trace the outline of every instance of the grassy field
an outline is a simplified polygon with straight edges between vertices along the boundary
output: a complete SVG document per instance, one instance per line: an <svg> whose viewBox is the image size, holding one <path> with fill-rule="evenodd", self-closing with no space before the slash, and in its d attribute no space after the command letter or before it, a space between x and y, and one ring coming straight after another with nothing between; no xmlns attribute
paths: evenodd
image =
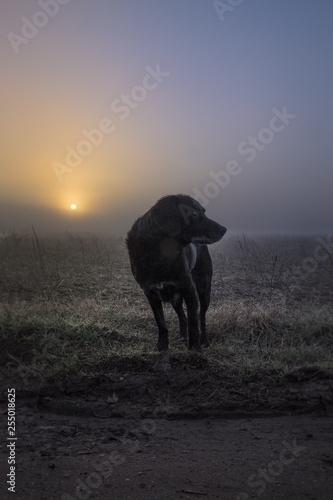
<svg viewBox="0 0 333 500"><path fill-rule="evenodd" d="M159 355L155 350L156 328L152 313L141 290L132 277L124 241L67 235L61 238L40 238L34 233L27 235L11 235L0 242L0 332L1 346L0 359L2 383L8 381L18 388L34 391L70 380L108 374L118 375L122 379L129 374L152 374L152 368ZM318 244L317 238L275 237L252 238L240 236L230 238L210 248L214 265L214 273L211 306L207 315L208 333L212 345L201 354L190 353L178 339L177 317L170 307L166 305L166 317L170 332L170 361L174 373L203 373L200 383L206 401L225 401L253 397L265 400L267 388L283 384L288 378L331 377L333 373L332 349L333 345L333 261L331 253L316 265L313 255ZM110 397L118 398L113 392Z"/></svg>

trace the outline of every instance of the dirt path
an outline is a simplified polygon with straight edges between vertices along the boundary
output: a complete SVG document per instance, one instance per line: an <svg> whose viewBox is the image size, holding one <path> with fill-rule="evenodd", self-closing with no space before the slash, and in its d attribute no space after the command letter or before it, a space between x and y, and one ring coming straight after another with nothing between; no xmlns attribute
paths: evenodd
<svg viewBox="0 0 333 500"><path fill-rule="evenodd" d="M2 438L0 499L13 498L18 500L89 499L146 500L209 499L241 500L252 499L333 500L333 418L317 413L308 415L255 418L215 418L207 416L199 419L173 418L160 418L143 414L142 408L132 406L128 417L110 416L97 410L93 415L64 411L62 415L59 405L57 412L49 410L46 400L37 407L23 402L17 409L16 482L15 494L8 492L5 482L8 471L6 441ZM3 406L0 410L5 417L6 410Z"/></svg>

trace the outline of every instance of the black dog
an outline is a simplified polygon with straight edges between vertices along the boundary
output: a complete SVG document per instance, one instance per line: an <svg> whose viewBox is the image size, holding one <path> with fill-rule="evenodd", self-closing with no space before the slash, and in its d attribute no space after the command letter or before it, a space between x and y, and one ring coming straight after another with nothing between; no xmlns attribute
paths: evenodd
<svg viewBox="0 0 333 500"><path fill-rule="evenodd" d="M185 195L172 195L163 197L145 214L136 221L128 233L126 241L133 275L143 290L152 308L159 332L157 347L159 351L168 350L168 331L165 324L162 301L171 303L179 318L180 335L185 342L188 328L190 349L201 350L200 343L209 346L206 334L205 315L209 305L212 274L212 264L207 245L219 241L227 231L224 227L206 217L204 208L194 199ZM184 298L187 309L187 320L182 305ZM200 303L200 328L199 325L199 301Z"/></svg>

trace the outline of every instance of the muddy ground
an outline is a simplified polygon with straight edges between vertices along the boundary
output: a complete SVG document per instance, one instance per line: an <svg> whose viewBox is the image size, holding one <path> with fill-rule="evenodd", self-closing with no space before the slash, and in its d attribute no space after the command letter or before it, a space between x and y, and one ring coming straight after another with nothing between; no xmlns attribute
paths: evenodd
<svg viewBox="0 0 333 500"><path fill-rule="evenodd" d="M19 500L88 499L144 500L201 499L245 500L249 498L325 500L333 499L333 430L332 381L322 377L318 371L273 388L266 400L236 398L234 402L227 405L203 391L204 373L198 368L195 373L173 370L164 374L157 373L123 374L87 377L38 391L19 390L16 395L15 494L7 490L6 475L9 471L6 426L7 402L7 389L3 390L1 410L4 433L1 454L1 498L15 498ZM258 392L260 382L253 389Z"/></svg>
<svg viewBox="0 0 333 500"><path fill-rule="evenodd" d="M229 324L228 332L224 333L225 349L208 350L208 355L194 355L178 347L171 352L170 367L158 362L142 341L149 336L146 312L147 304L140 305L141 291L135 289L124 249L120 249L112 273L107 273L98 242L70 239L64 248L57 242L42 258L47 273L37 272L40 257L14 240L7 253L10 257L4 279L3 302L9 305L3 323L5 341L0 353L0 397L1 432L0 439L0 499L35 500L85 500L89 499L126 500L275 500L333 500L333 376L325 353L331 352L332 329L320 307L332 304L332 272L322 264L316 273L301 273L300 278L290 271L312 255L316 242L309 249L292 241L290 246L297 254L289 260L284 258L288 241L274 241L268 249L242 239L228 254L216 254L212 308L228 301L236 304L238 309L253 311L254 321L233 314L230 308L215 320L215 337L220 338L221 325ZM86 312L95 328L105 318L105 326L99 333L108 347L107 357L85 329L75 331L52 315L49 325L34 320L14 321L32 300L49 301L52 295L57 310L62 311L64 300L71 305L63 314L70 318L75 308L82 324L87 324ZM9 456L7 420L9 387L16 387L15 493L8 491ZM296 305L310 321L322 315L322 320L296 335L297 325ZM103 296L107 302L118 300L117 305L124 315L110 328L109 308L103 306ZM276 322L276 310L290 306L290 324L281 332L282 324ZM68 355L61 371L61 347L65 341L69 352L77 350L78 358L72 367ZM266 361L276 355L279 345L286 356L284 364ZM59 281L58 249L65 265L62 272L66 279ZM283 346L301 345L300 359ZM50 374L51 363L58 365L60 375L56 381ZM236 356L235 344L228 344L228 335L244 350ZM252 350L253 367L246 357L244 346ZM124 344L134 344L133 352L121 350ZM105 256L113 262L114 250ZM41 344L40 339L49 339L49 344ZM137 303L135 312L128 306ZM263 363L257 363L259 351Z"/></svg>

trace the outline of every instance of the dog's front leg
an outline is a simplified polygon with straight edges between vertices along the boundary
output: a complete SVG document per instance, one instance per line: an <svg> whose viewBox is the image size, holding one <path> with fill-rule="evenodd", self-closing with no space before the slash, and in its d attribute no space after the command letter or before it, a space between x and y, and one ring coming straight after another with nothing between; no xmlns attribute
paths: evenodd
<svg viewBox="0 0 333 500"><path fill-rule="evenodd" d="M169 346L168 337L168 330L166 326L164 316L162 303L159 297L156 293L150 292L145 292L145 294L153 311L154 317L158 327L158 337L157 348L160 352L168 350L168 344Z"/></svg>
<svg viewBox="0 0 333 500"><path fill-rule="evenodd" d="M199 309L199 300L195 285L192 282L182 289L182 294L184 298L186 304L187 310L188 328L189 342L189 350L193 349L201 353L200 333L199 322L199 317L198 313Z"/></svg>

